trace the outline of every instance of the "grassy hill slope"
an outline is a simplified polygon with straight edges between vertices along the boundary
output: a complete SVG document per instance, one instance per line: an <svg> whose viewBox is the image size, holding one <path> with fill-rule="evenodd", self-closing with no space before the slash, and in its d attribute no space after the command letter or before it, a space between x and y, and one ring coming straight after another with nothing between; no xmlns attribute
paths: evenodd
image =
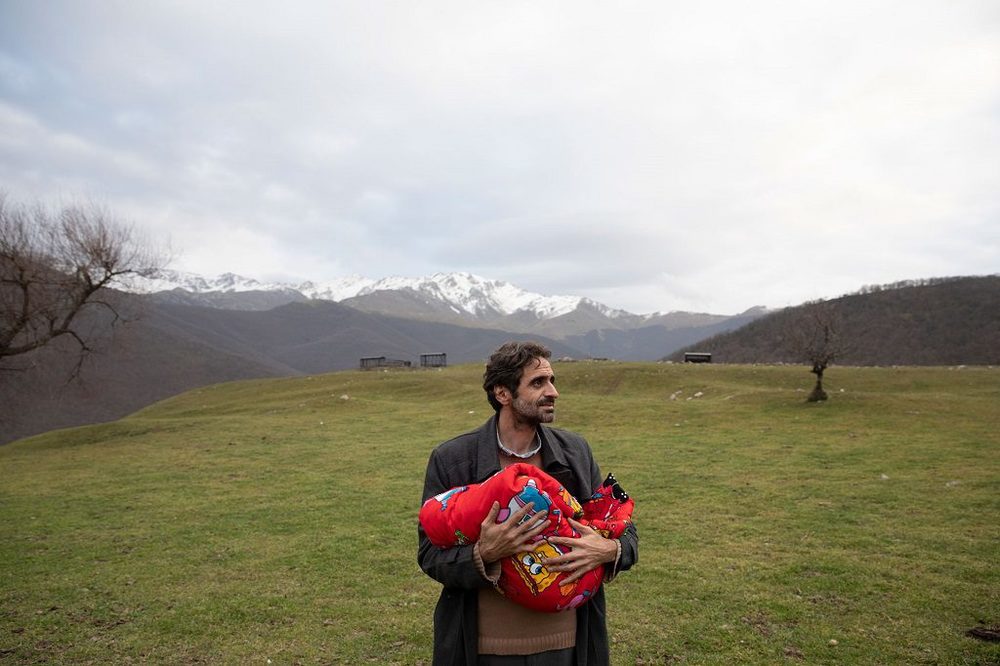
<svg viewBox="0 0 1000 666"><path fill-rule="evenodd" d="M415 563L415 519L427 455L435 444L488 418L478 364L441 370L381 373L341 372L318 376L236 382L193 390L113 423L50 433L0 447L0 655L5 663L429 663L432 609L440 587L421 573ZM828 373L829 403L805 404L812 377L801 367L695 366L656 364L556 363L561 393L557 425L586 433L605 472L613 471L636 500L641 562L607 587L614 663L991 664L1000 660L1000 647L964 636L980 623L1000 625L999 435L1000 369L835 368Z"/></svg>

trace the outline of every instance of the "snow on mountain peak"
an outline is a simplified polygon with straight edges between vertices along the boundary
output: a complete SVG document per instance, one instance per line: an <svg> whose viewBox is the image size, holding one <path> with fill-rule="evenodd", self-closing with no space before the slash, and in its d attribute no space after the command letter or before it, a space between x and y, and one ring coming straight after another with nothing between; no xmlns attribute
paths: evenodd
<svg viewBox="0 0 1000 666"><path fill-rule="evenodd" d="M392 290L409 289L444 302L458 310L476 316L480 316L498 313L508 315L525 309L542 318L550 318L572 311L581 301L580 297L558 296L545 296L523 290L503 281L491 280L466 272L437 273L429 277L416 278L391 277L380 280L361 290L360 295L382 290Z"/></svg>
<svg viewBox="0 0 1000 666"><path fill-rule="evenodd" d="M263 283L252 278L248 278L231 273L225 273L212 278L207 278L197 274L165 269L161 269L154 276L148 277L135 276L131 279L128 286L133 291L141 293L152 293L177 289L181 289L195 293L203 293L212 292L227 293L251 291L275 291L294 288L280 283Z"/></svg>
<svg viewBox="0 0 1000 666"><path fill-rule="evenodd" d="M291 286L312 299L340 301L357 295L375 283L373 279L352 275L331 282L316 283L309 281Z"/></svg>
<svg viewBox="0 0 1000 666"><path fill-rule="evenodd" d="M180 288L194 293L295 290L310 298L337 301L385 290L411 290L447 304L456 311L480 317L498 314L508 315L523 311L530 312L543 319L553 318L572 311L583 302L611 317L621 312L589 300L573 296L548 296L526 291L507 282L487 279L467 272L441 273L419 278L391 277L375 280L356 275L320 283L308 281L297 284L279 283L265 283L230 273L208 278L195 274L162 269L155 277L136 280L130 286L133 291L150 293Z"/></svg>

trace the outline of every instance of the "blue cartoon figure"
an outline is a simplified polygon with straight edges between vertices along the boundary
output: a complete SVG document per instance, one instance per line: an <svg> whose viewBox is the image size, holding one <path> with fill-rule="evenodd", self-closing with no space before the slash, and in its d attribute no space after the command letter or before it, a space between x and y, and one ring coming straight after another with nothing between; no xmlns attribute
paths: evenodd
<svg viewBox="0 0 1000 666"><path fill-rule="evenodd" d="M505 521L515 512L530 502L533 503L533 510L536 512L548 512L552 504L547 494L543 491L539 490L535 479L528 478L526 483L522 491L512 497L507 506L501 509L496 518L496 523L501 523ZM528 520L528 515L521 520L524 522ZM540 518L537 524L541 524L543 522Z"/></svg>

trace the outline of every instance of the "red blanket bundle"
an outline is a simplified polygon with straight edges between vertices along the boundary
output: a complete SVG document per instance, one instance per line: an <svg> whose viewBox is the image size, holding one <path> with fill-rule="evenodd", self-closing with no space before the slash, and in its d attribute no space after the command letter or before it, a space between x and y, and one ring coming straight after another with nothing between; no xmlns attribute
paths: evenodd
<svg viewBox="0 0 1000 666"><path fill-rule="evenodd" d="M517 462L481 483L453 488L427 500L420 511L419 518L425 532L434 545L443 548L472 543L478 540L481 525L496 500L502 506L496 520L499 524L527 503L532 502L535 511L547 511L549 525L535 541L532 549L501 560L500 592L512 600L534 610L554 612L577 607L591 597L603 581L604 567L596 567L571 584L561 583L569 574L548 571L541 560L565 553L565 548L549 542L547 536L580 537L565 518L571 517L598 530L606 537L617 538L623 533L631 517L634 503L610 475L589 500L582 505L554 478L534 466Z"/></svg>

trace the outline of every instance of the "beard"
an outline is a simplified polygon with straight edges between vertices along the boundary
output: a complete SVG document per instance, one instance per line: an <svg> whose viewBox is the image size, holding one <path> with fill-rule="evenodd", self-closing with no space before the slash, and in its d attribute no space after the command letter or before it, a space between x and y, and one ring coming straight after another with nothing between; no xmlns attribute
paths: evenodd
<svg viewBox="0 0 1000 666"><path fill-rule="evenodd" d="M537 425L543 423L551 423L554 419L554 406L554 400L542 398L534 402L515 397L511 403L511 407L515 417L521 421L533 425Z"/></svg>

